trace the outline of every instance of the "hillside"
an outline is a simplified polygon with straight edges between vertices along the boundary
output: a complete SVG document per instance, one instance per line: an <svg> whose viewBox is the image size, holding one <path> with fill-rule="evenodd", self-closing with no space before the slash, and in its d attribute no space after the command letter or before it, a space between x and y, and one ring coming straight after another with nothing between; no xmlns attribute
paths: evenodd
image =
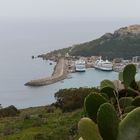
<svg viewBox="0 0 140 140"><path fill-rule="evenodd" d="M5 117L0 119L0 140L63 140L61 139L65 140L69 139L70 136L72 140L78 140L77 129L76 127L81 115L81 109L76 110L72 112L68 112L64 113L59 109L54 108L56 107L49 107L43 106L41 107L37 107L20 110L20 112L19 116L11 117Z"/></svg>
<svg viewBox="0 0 140 140"><path fill-rule="evenodd" d="M36 107L32 107L25 109L18 110L16 107L12 106L0 109L0 140L76 140L78 139L77 124L81 117L84 113L82 108L83 106L84 99L89 93L93 92L97 92L100 91L96 88L72 88L70 89L62 89L55 93L56 102L51 105L45 106Z"/></svg>
<svg viewBox="0 0 140 140"><path fill-rule="evenodd" d="M71 49L71 47L66 49L56 50L53 52L47 54L48 57L51 53L51 55L55 53L55 55L61 52L63 54L67 52L65 51L69 51L69 54L75 56L85 56L100 55L104 57L109 57L107 58L111 59L119 57L128 58L133 58L131 57L140 55L140 25L132 25L128 27L124 27L117 30L113 33L107 33L95 40L94 40L80 44L74 45Z"/></svg>

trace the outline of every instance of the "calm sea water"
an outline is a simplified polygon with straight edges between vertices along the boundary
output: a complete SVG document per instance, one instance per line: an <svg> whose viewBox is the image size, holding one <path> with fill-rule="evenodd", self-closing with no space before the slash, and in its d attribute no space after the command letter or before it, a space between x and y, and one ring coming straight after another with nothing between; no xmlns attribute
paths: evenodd
<svg viewBox="0 0 140 140"><path fill-rule="evenodd" d="M79 20L71 20L67 21L63 20L54 20L50 21L44 20L25 20L15 21L1 20L0 23L0 103L3 106L7 106L12 104L19 108L23 108L27 107L43 105L49 104L55 101L54 96L55 92L62 88L78 87L85 86L98 86L101 80L108 79L113 80L117 78L117 73L113 72L106 72L98 71L93 69L89 69L84 73L78 73L70 74L71 79L67 79L48 86L38 87L27 87L23 84L30 80L50 75L52 73L55 63L50 66L48 61L44 61L41 59L31 59L31 56L40 54L45 53L51 50L67 47L75 44L91 40L96 38L102 35L107 32L112 32L118 28L132 24L139 24L140 20L138 19L109 20L93 20L81 19Z"/></svg>

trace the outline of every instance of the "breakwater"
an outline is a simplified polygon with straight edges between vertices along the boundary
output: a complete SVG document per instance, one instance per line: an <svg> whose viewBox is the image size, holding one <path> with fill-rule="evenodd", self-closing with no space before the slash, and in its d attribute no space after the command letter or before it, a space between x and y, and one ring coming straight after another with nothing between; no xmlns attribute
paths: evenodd
<svg viewBox="0 0 140 140"><path fill-rule="evenodd" d="M28 81L30 82L25 83L25 86L42 86L52 84L58 81L65 79L66 75L67 77L67 73L66 60L62 58L60 59L59 59L55 67L54 68L53 74L49 77L39 79Z"/></svg>

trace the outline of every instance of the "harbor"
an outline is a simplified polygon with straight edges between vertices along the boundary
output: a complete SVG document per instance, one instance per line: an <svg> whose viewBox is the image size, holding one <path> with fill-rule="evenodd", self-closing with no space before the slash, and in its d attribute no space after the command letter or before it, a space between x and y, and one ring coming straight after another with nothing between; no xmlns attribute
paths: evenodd
<svg viewBox="0 0 140 140"><path fill-rule="evenodd" d="M66 78L69 73L82 72L86 72L86 69L89 68L94 68L98 70L105 71L113 71L118 72L122 71L124 67L128 64L132 64L136 65L136 67L138 70L140 66L139 57L133 57L133 59L132 60L114 59L113 61L103 60L101 57L97 56L94 56L90 57L81 57L77 58L73 57L68 57L62 58L57 59L57 62L54 68L54 70L51 76L45 77L47 78L42 78L29 81L30 82L25 83L25 86L41 86L53 84Z"/></svg>
<svg viewBox="0 0 140 140"><path fill-rule="evenodd" d="M13 81L13 79L10 80L9 83L5 82L10 86L13 87L13 91L6 93L1 96L1 103L3 106L7 106L13 104L17 106L19 108L23 108L31 106L35 106L49 104L53 103L55 101L54 94L61 89L69 88L90 87L97 87L99 86L101 81L105 79L114 80L118 79L118 72L113 71L115 70L109 71L103 71L94 68L94 65L96 61L96 57L80 57L76 58L72 57L74 58L61 58L54 62L49 60L35 59L30 58L30 65L33 66L30 72L28 76L23 76L20 82L15 82L19 79ZM85 72L76 72L75 69L75 62L80 59L82 59L86 62L85 65ZM7 85L5 87L4 84L3 82L2 91L6 91L7 89ZM136 78L138 81L140 78L140 73L137 73ZM24 83L29 80L28 85L29 86L24 86ZM124 64L122 63L117 63L121 61L116 60L118 61L114 64ZM44 78L37 78L39 77L46 77ZM36 75L34 76L30 76L34 74ZM11 96L15 98L12 98L11 100ZM114 63L112 60L111 62ZM24 71L22 72L25 72L25 68ZM32 64L37 64L35 65ZM32 80L29 79L34 79Z"/></svg>
<svg viewBox="0 0 140 140"><path fill-rule="evenodd" d="M109 71L107 72L112 71L119 72L123 71L124 67L129 64L134 64L136 66L137 70L140 69L140 56L136 56L134 57L130 60L125 60L122 58L117 58L109 61L108 59L102 59L102 57L100 56L93 56L89 57L79 57L78 60L74 58L72 58L68 59L68 68L70 72L75 72L86 71L87 68L93 68L104 71ZM82 65L80 67L80 69L76 70L76 67L80 65L78 64ZM79 62L79 64L76 63Z"/></svg>

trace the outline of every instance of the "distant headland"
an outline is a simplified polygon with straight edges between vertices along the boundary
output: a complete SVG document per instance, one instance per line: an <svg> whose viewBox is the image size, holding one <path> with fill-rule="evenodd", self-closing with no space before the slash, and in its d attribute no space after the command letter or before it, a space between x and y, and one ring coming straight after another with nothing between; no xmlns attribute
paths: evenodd
<svg viewBox="0 0 140 140"><path fill-rule="evenodd" d="M87 57L92 56L101 56L104 58L112 59L116 58L120 58L129 59L135 56L139 56L140 54L140 25L130 25L132 26L124 27L123 27L115 31L113 32L115 33L107 33L100 37L100 38L87 42L71 46L71 47L66 48L53 51L46 54L39 55L45 59L53 59L55 55L56 56L59 56L60 53L63 57L67 52L72 56L83 56Z"/></svg>

